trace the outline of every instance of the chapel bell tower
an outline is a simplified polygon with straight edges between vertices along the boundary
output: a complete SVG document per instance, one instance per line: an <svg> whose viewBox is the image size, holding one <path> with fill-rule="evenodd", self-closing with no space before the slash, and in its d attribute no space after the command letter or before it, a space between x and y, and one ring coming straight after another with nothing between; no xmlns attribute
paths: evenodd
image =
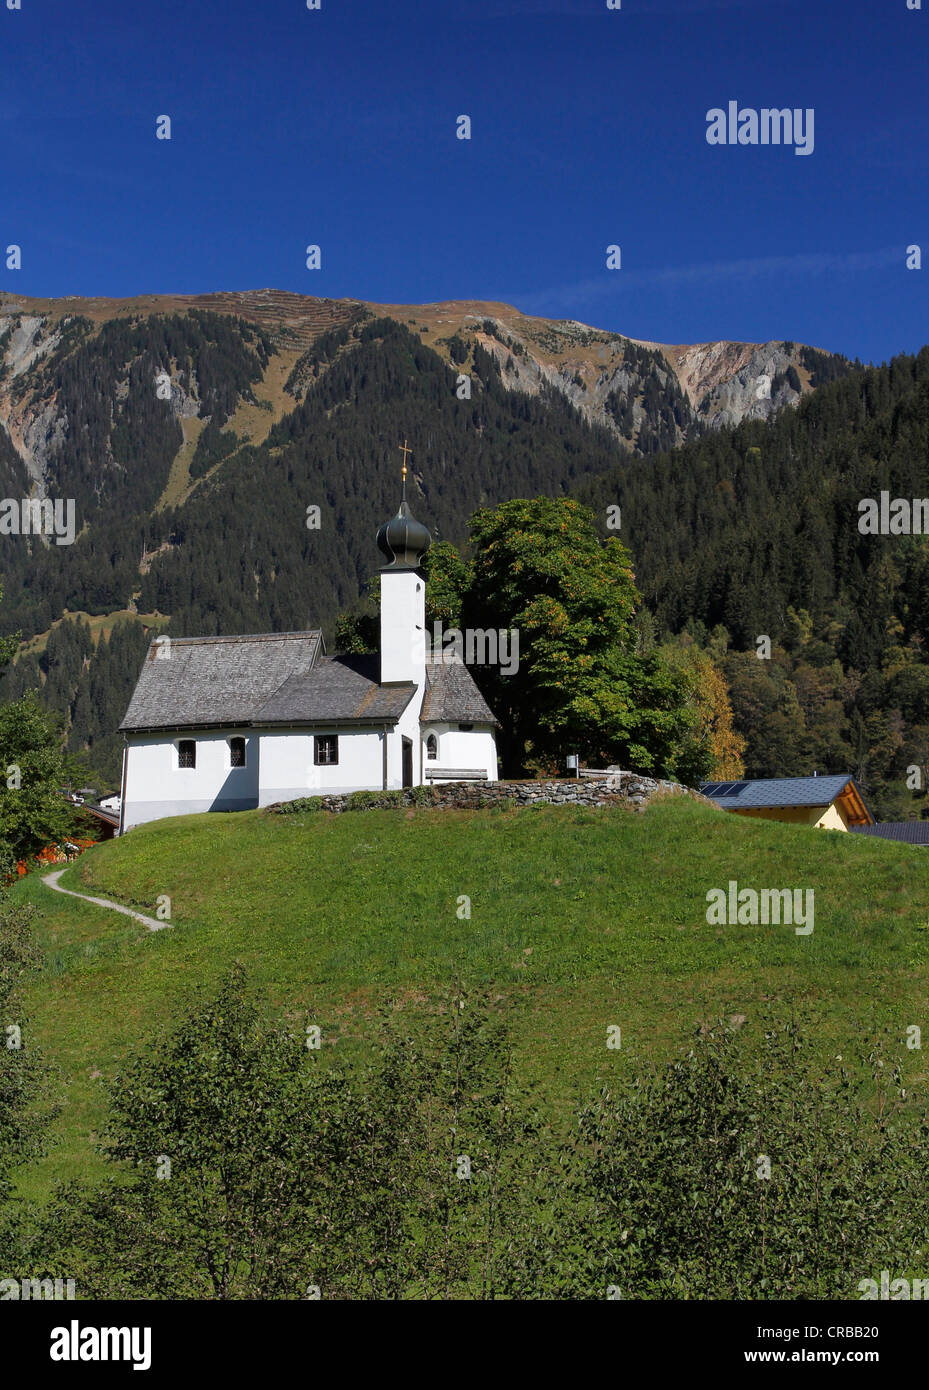
<svg viewBox="0 0 929 1390"><path fill-rule="evenodd" d="M430 547L431 537L428 529L412 516L406 498L407 454L411 452L405 440L401 450L403 456L401 501L397 514L381 526L377 534L377 544L386 561L381 567L380 584L381 613L380 623L381 683L412 682L419 686L425 682L425 578L420 568L422 559Z"/></svg>

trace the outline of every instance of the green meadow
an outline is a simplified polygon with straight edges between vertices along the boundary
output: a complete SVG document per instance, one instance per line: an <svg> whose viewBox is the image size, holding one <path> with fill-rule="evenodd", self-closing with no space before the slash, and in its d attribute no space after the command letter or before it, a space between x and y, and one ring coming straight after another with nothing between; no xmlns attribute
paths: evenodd
<svg viewBox="0 0 929 1390"><path fill-rule="evenodd" d="M34 903L45 968L27 990L27 1029L56 1070L63 1104L47 1157L21 1173L20 1191L41 1198L57 1178L100 1176L103 1164L94 1147L105 1112L106 1086L129 1051L167 1031L199 989L211 993L235 960L245 965L251 990L272 1015L322 1028L322 1058L368 1047L376 1011L386 1000L408 1013L412 1029L422 1012L446 1007L453 989L484 989L511 1005L517 1068L554 1124L568 1121L576 1101L620 1074L676 1056L699 1028L726 1018L756 1039L770 1019L800 1019L809 1047L825 1060L856 1049L884 1030L911 1084L923 1075L922 1051L906 1048L907 1027L929 1028L929 855L914 847L726 815L686 797L656 800L646 812L555 807L459 812L416 809L279 816L261 812L191 816L155 823L92 850L66 872L61 885L155 913L160 899L170 898L170 927L155 933L120 914L51 892L35 873L13 887L13 896ZM799 936L791 925L711 926L706 922L707 891L735 879L741 887L815 890L815 930ZM621 1028L621 1048L607 1048L609 1028Z"/></svg>

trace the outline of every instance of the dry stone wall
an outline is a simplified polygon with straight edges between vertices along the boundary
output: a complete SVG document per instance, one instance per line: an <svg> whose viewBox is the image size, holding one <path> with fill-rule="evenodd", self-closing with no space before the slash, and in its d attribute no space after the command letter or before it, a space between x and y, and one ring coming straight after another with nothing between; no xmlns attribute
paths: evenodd
<svg viewBox="0 0 929 1390"><path fill-rule="evenodd" d="M677 783L649 778L630 772L618 771L599 777L586 776L579 779L500 781L489 783L455 782L432 787L420 787L399 791L365 791L342 795L324 795L275 804L268 809L273 813L288 814L320 810L336 813L352 810L412 806L458 809L539 804L567 804L593 807L608 804L620 804L636 810L643 809L654 796L662 794L681 794L703 799L698 792Z"/></svg>

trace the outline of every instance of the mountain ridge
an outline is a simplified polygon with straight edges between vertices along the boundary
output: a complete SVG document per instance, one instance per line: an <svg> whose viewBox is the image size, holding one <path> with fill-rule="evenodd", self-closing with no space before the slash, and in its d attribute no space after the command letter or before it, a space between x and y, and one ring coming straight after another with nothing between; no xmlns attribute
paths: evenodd
<svg viewBox="0 0 929 1390"><path fill-rule="evenodd" d="M478 343L497 358L505 387L536 395L548 386L562 393L590 422L609 428L623 447L650 453L682 443L703 428L740 423L743 418L766 418L814 388L813 365L824 360L843 361L840 355L789 342L752 343L725 339L688 344L668 344L636 338L571 320L528 315L504 302L466 299L416 304L384 304L367 300L322 298L271 289L209 292L195 295L139 295L127 299L69 296L57 299L0 294L0 345L4 370L0 385L0 420L39 490L46 459L42 441L61 428L47 402L31 415L24 404L16 409L7 386L57 349L71 321L85 320L98 328L109 321L205 311L244 319L264 330L279 356L309 352L324 334L350 328L364 319L388 317L410 326L446 360L452 361L453 342ZM275 420L287 412L279 400Z"/></svg>

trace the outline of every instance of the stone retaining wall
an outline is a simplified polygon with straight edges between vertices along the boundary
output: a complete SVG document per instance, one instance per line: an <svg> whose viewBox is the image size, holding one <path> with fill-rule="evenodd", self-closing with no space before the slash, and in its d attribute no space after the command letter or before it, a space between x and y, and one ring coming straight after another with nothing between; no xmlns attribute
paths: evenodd
<svg viewBox="0 0 929 1390"><path fill-rule="evenodd" d="M654 796L667 793L687 795L704 800L699 793L678 783L653 779L629 772L619 771L599 778L587 776L578 779L506 781L487 783L461 782L393 791L365 791L342 795L324 795L275 804L267 809L273 813L288 814L322 810L335 813L351 810L415 806L466 809L498 805L571 804L591 807L606 804L621 804L633 809L643 809Z"/></svg>

